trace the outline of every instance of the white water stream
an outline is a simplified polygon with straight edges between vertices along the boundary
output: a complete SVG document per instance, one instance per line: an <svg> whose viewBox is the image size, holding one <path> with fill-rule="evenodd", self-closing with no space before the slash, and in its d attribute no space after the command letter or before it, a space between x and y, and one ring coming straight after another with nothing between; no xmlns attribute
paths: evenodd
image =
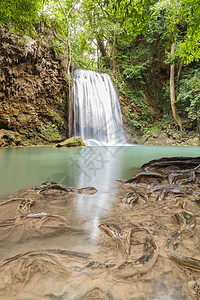
<svg viewBox="0 0 200 300"><path fill-rule="evenodd" d="M126 143L122 121L122 116L118 97L112 81L108 74L103 74L88 70L79 69L74 71L74 80L72 90L72 111L73 115L72 118L73 122L72 126L74 131L74 136L81 136L86 143L90 145L118 145Z"/></svg>

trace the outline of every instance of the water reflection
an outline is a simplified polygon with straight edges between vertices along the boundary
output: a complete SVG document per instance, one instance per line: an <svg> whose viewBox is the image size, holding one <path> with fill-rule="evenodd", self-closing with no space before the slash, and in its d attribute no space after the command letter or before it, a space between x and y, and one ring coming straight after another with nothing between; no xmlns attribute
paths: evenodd
<svg viewBox="0 0 200 300"><path fill-rule="evenodd" d="M164 156L199 156L199 147L181 147L159 146L123 146L121 147L91 147L74 149L66 148L42 147L18 148L14 148L0 149L0 195L16 191L20 189L39 184L50 179L66 185L78 187L82 186L91 185L101 190L108 189L109 182L103 179L111 179L128 178L136 173L138 168L144 163L151 159L158 158Z"/></svg>
<svg viewBox="0 0 200 300"><path fill-rule="evenodd" d="M112 208L113 202L112 204L111 197L114 199L116 195L116 190L113 188L114 182L111 183L114 173L117 178L120 178L121 173L121 169L116 162L116 155L118 160L123 164L123 153L120 147L107 147L103 148L99 147L88 147L80 154L81 150L77 150L77 154L76 159L72 160L72 164L79 170L78 185L80 187L89 186L92 180L98 182L98 188L99 190L98 195L88 197L83 197L82 195L78 198L76 206L77 218L93 216L90 222L85 222L84 230L85 228L87 230L92 228L91 240L96 240L99 232L98 227L100 223L100 217L105 210L105 208L108 213Z"/></svg>

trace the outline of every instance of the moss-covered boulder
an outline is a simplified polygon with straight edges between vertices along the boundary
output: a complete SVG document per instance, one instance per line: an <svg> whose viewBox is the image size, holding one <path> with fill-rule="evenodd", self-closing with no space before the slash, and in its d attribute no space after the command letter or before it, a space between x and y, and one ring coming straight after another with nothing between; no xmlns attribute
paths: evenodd
<svg viewBox="0 0 200 300"><path fill-rule="evenodd" d="M81 137L77 136L75 137L68 138L67 140L66 140L56 145L56 147L75 147L86 146Z"/></svg>

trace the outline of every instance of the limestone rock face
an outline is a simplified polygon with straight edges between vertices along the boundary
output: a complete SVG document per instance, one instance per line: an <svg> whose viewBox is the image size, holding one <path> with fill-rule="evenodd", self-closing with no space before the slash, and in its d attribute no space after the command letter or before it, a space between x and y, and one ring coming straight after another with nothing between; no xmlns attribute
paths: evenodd
<svg viewBox="0 0 200 300"><path fill-rule="evenodd" d="M21 138L19 133L18 132L14 132L10 130L1 129L0 132L0 147L13 146L17 146L21 144Z"/></svg>
<svg viewBox="0 0 200 300"><path fill-rule="evenodd" d="M56 145L56 147L75 147L86 146L81 137L77 136L75 137L68 138L67 140L66 140Z"/></svg>
<svg viewBox="0 0 200 300"><path fill-rule="evenodd" d="M20 137L19 145L23 145L28 143L35 144L61 140L65 137L66 129L66 99L67 79L62 65L62 61L54 51L46 46L40 41L27 36L21 39L15 34L9 31L8 27L4 27L0 29L0 129L12 131ZM9 145L9 143L2 143L2 145ZM13 140L11 146L15 146Z"/></svg>

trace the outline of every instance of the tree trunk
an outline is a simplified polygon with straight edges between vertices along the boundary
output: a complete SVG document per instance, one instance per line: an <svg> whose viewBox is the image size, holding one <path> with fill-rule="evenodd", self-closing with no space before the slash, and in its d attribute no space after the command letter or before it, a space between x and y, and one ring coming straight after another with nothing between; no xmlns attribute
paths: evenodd
<svg viewBox="0 0 200 300"><path fill-rule="evenodd" d="M72 136L72 123L71 125L72 121L71 123L72 116L71 107L71 81L69 78L69 83L68 98L67 113L67 136L68 138Z"/></svg>
<svg viewBox="0 0 200 300"><path fill-rule="evenodd" d="M113 46L113 52L112 50L113 61L113 73L117 72L116 71L115 56L116 41L116 32L114 28Z"/></svg>
<svg viewBox="0 0 200 300"><path fill-rule="evenodd" d="M199 136L200 139L200 103L197 103L197 132Z"/></svg>
<svg viewBox="0 0 200 300"><path fill-rule="evenodd" d="M176 124L179 126L180 130L182 130L182 123L180 118L178 114L177 114L175 102L176 98L175 97L175 62L173 62L170 67L170 94L171 106L174 119ZM173 57L173 55L175 51L175 42L173 42L171 48L171 54Z"/></svg>
<svg viewBox="0 0 200 300"><path fill-rule="evenodd" d="M176 86L177 84L176 90L176 94L178 94L179 90L179 83L181 72L183 65L184 59L182 59L178 67L178 69L176 81Z"/></svg>
<svg viewBox="0 0 200 300"><path fill-rule="evenodd" d="M97 43L102 56L104 60L104 66L108 69L110 66L110 62L108 57L106 51L104 44L101 38L102 37L97 36L96 39L97 37Z"/></svg>
<svg viewBox="0 0 200 300"><path fill-rule="evenodd" d="M112 51L113 65L113 73L117 72L116 71L116 65L115 58L116 42L116 31L115 27L114 28L113 37L113 47ZM115 9L114 16L114 26L115 26L116 22L116 11Z"/></svg>
<svg viewBox="0 0 200 300"><path fill-rule="evenodd" d="M74 8L77 3L77 1L75 1L75 2L69 10L67 14L66 13L64 9L60 0L58 0L58 2L63 13L65 17L67 25L68 44L67 54L68 54L67 72L69 86L68 99L68 114L67 118L68 128L67 136L70 137L72 133L71 132L71 73L70 69L71 67L71 40L69 26L69 16L71 12Z"/></svg>
<svg viewBox="0 0 200 300"><path fill-rule="evenodd" d="M68 41L68 47L67 51L68 57L67 72L67 74L70 78L70 74L71 58L71 41L70 37L69 24L69 18L68 20L69 15L74 7L76 3L75 1L75 3L71 8L68 13L69 14L66 14L64 9L60 0L58 0L58 2L65 17L67 25L67 29Z"/></svg>
<svg viewBox="0 0 200 300"><path fill-rule="evenodd" d="M67 125L68 130L67 134L68 138L72 136L71 121L71 74L70 70L71 66L71 43L69 27L69 23L67 22L68 41L68 58L67 71L69 87L68 98L68 127ZM68 22L68 17L67 20Z"/></svg>

